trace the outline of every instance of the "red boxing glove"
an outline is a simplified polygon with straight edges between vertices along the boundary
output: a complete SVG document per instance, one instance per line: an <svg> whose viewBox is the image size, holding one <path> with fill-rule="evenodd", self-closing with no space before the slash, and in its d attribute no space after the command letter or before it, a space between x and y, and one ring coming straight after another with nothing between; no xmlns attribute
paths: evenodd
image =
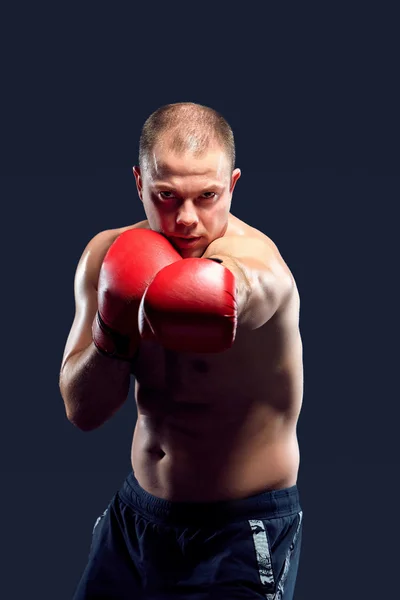
<svg viewBox="0 0 400 600"><path fill-rule="evenodd" d="M148 325L160 343L166 348L182 352L206 353L221 352L231 347L235 338L237 323L237 310L235 278L231 271L212 260L197 258L188 258L167 266L158 272L143 296L139 311L139 331L145 331Z"/></svg>
<svg viewBox="0 0 400 600"><path fill-rule="evenodd" d="M134 229L126 231L119 236L110 247L104 259L100 272L98 286L98 311L92 327L92 334L94 343L99 351L113 357L130 361L135 355L140 339L138 328L138 313L140 302L144 292L158 271L176 261L182 261L181 257L164 236L151 230L141 229Z"/></svg>

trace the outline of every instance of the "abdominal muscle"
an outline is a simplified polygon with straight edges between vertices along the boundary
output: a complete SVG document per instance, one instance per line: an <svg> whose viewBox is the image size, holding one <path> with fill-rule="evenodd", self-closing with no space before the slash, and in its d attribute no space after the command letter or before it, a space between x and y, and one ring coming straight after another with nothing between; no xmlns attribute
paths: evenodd
<svg viewBox="0 0 400 600"><path fill-rule="evenodd" d="M171 417L157 417L139 414L133 438L131 458L133 470L140 485L148 492L158 497L174 501L216 501L244 498L265 491L290 487L296 484L299 465L299 452L295 424L285 423L281 416L275 415L268 408L255 405L242 414L238 411L238 421L228 422L227 415L215 414L209 407L196 410L192 407L174 411Z"/></svg>
<svg viewBox="0 0 400 600"><path fill-rule="evenodd" d="M302 402L302 347L298 329L285 325L285 317L278 315L261 328L250 332L238 330L234 346L226 352L212 355L185 355L166 350L154 341L142 341L133 371L136 381L135 389L138 417L133 438L131 457L132 467L139 484L148 492L158 497L175 501L214 501L244 498L265 491L287 488L296 484L299 465L299 451L296 429Z"/></svg>

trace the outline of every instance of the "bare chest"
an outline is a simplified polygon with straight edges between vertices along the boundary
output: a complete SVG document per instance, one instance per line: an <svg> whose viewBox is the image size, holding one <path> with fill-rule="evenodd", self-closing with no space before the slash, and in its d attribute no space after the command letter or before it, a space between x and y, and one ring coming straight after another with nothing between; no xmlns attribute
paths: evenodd
<svg viewBox="0 0 400 600"><path fill-rule="evenodd" d="M136 379L139 403L145 392L152 390L166 398L176 401L201 403L206 402L210 394L219 396L229 394L237 385L237 381L248 377L248 365L241 365L239 378L237 371L239 365L241 352L229 350L218 354L196 354L180 353L166 349L155 342L146 341L141 344L140 351L135 366L134 374Z"/></svg>
<svg viewBox="0 0 400 600"><path fill-rule="evenodd" d="M301 393L302 380L301 343L298 336L287 336L283 339L281 333L276 334L272 331L253 330L255 331L239 332L232 348L222 353L214 354L187 354L167 350L156 342L148 341L142 343L134 368L134 373L136 380L136 396L139 412L143 414L154 414L155 410L170 411L176 405L189 405L200 407L212 406L214 410L225 410L227 404L232 405L232 398L235 398L235 405L248 401L270 405L284 411Z"/></svg>
<svg viewBox="0 0 400 600"><path fill-rule="evenodd" d="M220 482L226 493L233 497L237 494L249 494L270 485L292 485L297 467L295 424L301 404L302 384L301 352L297 343L288 336L275 335L258 330L249 334L239 334L233 347L224 353L212 355L193 355L170 352L153 342L142 344L135 366L138 417L132 447L132 465L146 490L163 497L187 498L189 484L194 487L193 497L200 498L199 481L211 481L215 494L220 494L215 482Z"/></svg>

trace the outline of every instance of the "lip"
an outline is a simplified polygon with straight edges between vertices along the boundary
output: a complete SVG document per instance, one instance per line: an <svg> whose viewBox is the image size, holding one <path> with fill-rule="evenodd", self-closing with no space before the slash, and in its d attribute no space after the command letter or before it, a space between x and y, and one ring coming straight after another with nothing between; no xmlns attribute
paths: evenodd
<svg viewBox="0 0 400 600"><path fill-rule="evenodd" d="M185 237L173 236L172 239L177 246L180 247L191 247L195 245L201 237L189 236L191 237Z"/></svg>

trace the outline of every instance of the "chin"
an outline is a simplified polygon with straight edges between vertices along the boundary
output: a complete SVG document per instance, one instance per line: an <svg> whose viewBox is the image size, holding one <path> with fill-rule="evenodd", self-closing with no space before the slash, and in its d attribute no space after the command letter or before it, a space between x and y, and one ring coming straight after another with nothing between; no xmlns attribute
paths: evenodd
<svg viewBox="0 0 400 600"><path fill-rule="evenodd" d="M195 248L197 249L178 249L178 251L184 259L185 258L200 258L203 254L205 250L206 249L201 249Z"/></svg>
<svg viewBox="0 0 400 600"><path fill-rule="evenodd" d="M207 245L203 245L193 248L183 249L179 249L179 251L184 258L199 258L203 255L207 248Z"/></svg>

